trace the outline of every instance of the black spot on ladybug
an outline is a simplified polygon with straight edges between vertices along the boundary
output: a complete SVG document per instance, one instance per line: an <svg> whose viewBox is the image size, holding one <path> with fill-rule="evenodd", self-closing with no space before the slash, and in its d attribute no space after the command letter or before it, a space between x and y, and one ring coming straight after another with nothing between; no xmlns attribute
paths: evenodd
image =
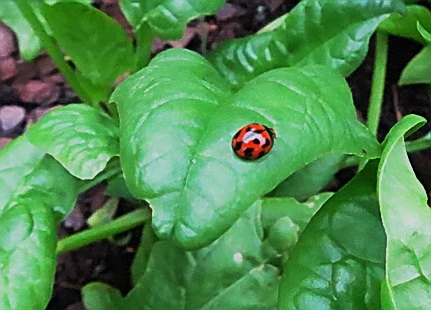
<svg viewBox="0 0 431 310"><path fill-rule="evenodd" d="M260 144L260 140L258 138L254 138L256 139L252 140L253 143L259 145Z"/></svg>
<svg viewBox="0 0 431 310"><path fill-rule="evenodd" d="M252 130L252 127L247 127L246 130L246 132L248 132Z"/></svg>
<svg viewBox="0 0 431 310"><path fill-rule="evenodd" d="M244 151L245 154L247 155L251 155L253 153L254 149L252 148L246 148Z"/></svg>
<svg viewBox="0 0 431 310"><path fill-rule="evenodd" d="M240 150L242 146L242 142L238 141L235 143L234 150Z"/></svg>
<svg viewBox="0 0 431 310"><path fill-rule="evenodd" d="M234 135L233 139L237 139L239 137L240 133L240 131L239 131Z"/></svg>
<svg viewBox="0 0 431 310"><path fill-rule="evenodd" d="M262 133L266 130L255 130L255 133Z"/></svg>
<svg viewBox="0 0 431 310"><path fill-rule="evenodd" d="M271 143L269 139L265 139L265 144L264 142L263 147L268 147L270 144Z"/></svg>

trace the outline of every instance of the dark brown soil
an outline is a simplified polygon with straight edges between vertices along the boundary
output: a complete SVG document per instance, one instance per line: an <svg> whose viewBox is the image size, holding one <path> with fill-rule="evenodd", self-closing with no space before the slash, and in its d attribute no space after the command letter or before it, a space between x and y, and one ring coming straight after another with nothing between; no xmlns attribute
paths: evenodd
<svg viewBox="0 0 431 310"><path fill-rule="evenodd" d="M48 57L42 53L33 63L25 63L19 58L14 35L6 26L0 24L0 148L14 138L23 133L28 125L36 121L49 110L58 106L79 101ZM77 310L82 308L80 290L86 284L93 281L101 281L111 284L125 293L130 289L130 277L129 270L140 235L140 229L135 229L130 243L126 246L120 247L106 241L100 242L70 253L60 255L53 297L48 307L49 310L60 309ZM208 17L203 20L191 22L182 40L174 42L155 41L153 49L154 54L170 47L184 47L204 53L222 41L254 33L263 26L291 9L299 1L269 0L232 0L227 3L217 15ZM431 100L426 86L416 86L400 87L396 85L402 70L406 64L422 47L408 40L391 37L385 100L379 133L381 140L400 117L412 113L431 119ZM59 236L63 237L87 228L86 219L108 199L104 194L103 184L82 195L79 199L76 209L59 228ZM373 43L370 52L361 67L348 78L359 115L362 119L366 118L370 89L373 64ZM423 151L410 155L415 171L429 193L431 186L431 151ZM125 28L130 29L120 11L116 0L99 0L94 4L118 20ZM346 169L337 174L337 184L342 185L354 175L354 170ZM131 206L122 201L119 214L130 211ZM431 127L429 124L413 137L417 138L429 131ZM206 37L206 44L202 43L202 37Z"/></svg>

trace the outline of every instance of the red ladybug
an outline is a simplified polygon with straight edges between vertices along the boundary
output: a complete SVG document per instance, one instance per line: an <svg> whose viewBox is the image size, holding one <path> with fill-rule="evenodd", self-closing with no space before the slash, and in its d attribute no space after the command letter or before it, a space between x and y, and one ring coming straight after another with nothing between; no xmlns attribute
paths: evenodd
<svg viewBox="0 0 431 310"><path fill-rule="evenodd" d="M274 130L262 124L252 123L241 128L234 136L232 140L232 148L235 154L242 159L247 160L255 160L260 158L264 156L272 149L275 137L276 137Z"/></svg>

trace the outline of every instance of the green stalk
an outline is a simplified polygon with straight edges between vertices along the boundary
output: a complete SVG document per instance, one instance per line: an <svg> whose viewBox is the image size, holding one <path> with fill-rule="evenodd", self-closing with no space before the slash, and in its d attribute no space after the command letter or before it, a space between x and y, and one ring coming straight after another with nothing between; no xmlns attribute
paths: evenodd
<svg viewBox="0 0 431 310"><path fill-rule="evenodd" d="M428 133L427 135L419 139L412 141L406 141L405 143L407 152L412 153L424 150L431 148L431 133ZM362 158L355 156L347 156L341 166L341 169L345 168L354 167L360 165L363 160Z"/></svg>
<svg viewBox="0 0 431 310"><path fill-rule="evenodd" d="M406 142L406 146L407 152L415 152L427 149L431 147L431 132L430 132L421 138L413 141L408 141Z"/></svg>
<svg viewBox="0 0 431 310"><path fill-rule="evenodd" d="M80 98L85 102L93 104L93 101L91 96L87 94L80 84L79 80L78 80L74 70L71 68L65 60L63 55L61 51L58 47L53 39L46 32L44 27L34 12L28 0L13 0L17 6L19 10L24 17L31 26L38 37L41 41L45 49L52 59L56 65L65 77L68 82L75 91Z"/></svg>
<svg viewBox="0 0 431 310"><path fill-rule="evenodd" d="M105 239L109 237L126 231L141 225L147 222L151 219L151 214L149 209L138 209L105 224L101 224L95 227L62 239L58 241L57 248L57 254L59 254L74 250L82 247L94 242Z"/></svg>
<svg viewBox="0 0 431 310"><path fill-rule="evenodd" d="M368 127L373 134L377 135L378 128L380 119L383 100L385 83L388 52L388 38L387 34L377 32L376 37L376 41L375 60L370 101L368 112Z"/></svg>

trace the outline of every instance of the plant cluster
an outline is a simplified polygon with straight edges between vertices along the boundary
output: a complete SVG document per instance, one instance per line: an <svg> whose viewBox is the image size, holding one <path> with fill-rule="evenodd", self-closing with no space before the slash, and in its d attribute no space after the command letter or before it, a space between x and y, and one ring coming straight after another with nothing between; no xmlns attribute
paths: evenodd
<svg viewBox="0 0 431 310"><path fill-rule="evenodd" d="M32 60L43 46L83 102L54 109L0 152L0 309L45 309L52 293L57 255L144 224L141 242L132 267L133 289L125 296L104 283L90 283L83 288L84 305L91 310L132 309L431 309L431 212L427 205L427 195L411 168L406 152L430 147L429 137L406 143L404 139L424 124L424 118L412 114L403 118L390 131L382 143L376 140L383 95L389 34L412 38L425 46L404 70L399 84L431 83L431 13L426 7L397 0L302 0L296 7L252 36L225 42L204 56L185 49L168 49L150 60L152 39L179 39L190 20L217 12L225 0L120 0L121 7L133 29L132 36L88 0L1 0L0 19L16 31L23 59ZM79 194L105 180L110 201L90 218L90 229L57 241L56 224L71 212ZM369 40L376 30L376 60L367 126L357 120L351 92L345 78L361 64L368 50ZM275 131L273 146L263 158L245 161L232 150L232 138L244 125L262 124ZM337 193L321 192L341 166L358 164L360 173ZM119 197L135 204L137 210L113 220ZM116 82L126 75L126 79L115 88Z"/></svg>

